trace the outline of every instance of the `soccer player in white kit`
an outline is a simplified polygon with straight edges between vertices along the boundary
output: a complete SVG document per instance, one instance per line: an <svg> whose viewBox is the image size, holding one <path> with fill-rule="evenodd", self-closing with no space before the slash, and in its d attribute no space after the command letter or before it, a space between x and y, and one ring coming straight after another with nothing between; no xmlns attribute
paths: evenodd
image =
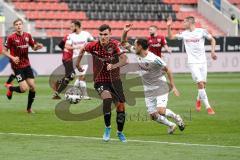
<svg viewBox="0 0 240 160"><path fill-rule="evenodd" d="M176 88L174 83L173 76L171 70L167 67L165 62L158 56L149 51L148 50L148 41L145 39L140 39L140 38L135 41L135 46L132 46L127 43L127 34L130 29L132 25L126 25L123 32L122 41L123 46L131 52L136 53L136 58L140 71L140 75L142 79L144 87L145 100L146 104L147 110L152 119L157 122L168 126L168 133L171 134L175 131L177 125L178 125L180 130L183 131L185 127L182 118L171 110L167 108L168 97L168 93L171 88L176 96L179 96L180 94ZM170 85L170 89L167 83L165 78L164 73L166 73L168 77ZM168 120L167 117L173 118L177 124L174 123Z"/></svg>
<svg viewBox="0 0 240 160"><path fill-rule="evenodd" d="M76 32L69 34L65 45L65 49L72 50L73 50L73 58L78 56L81 48L87 43L94 40L93 36L88 32L82 30L80 21L76 21L74 22L76 27ZM88 68L88 65L82 65L82 72L79 73L79 78L75 81L74 86L79 87L81 91L83 96L83 99L90 99L87 92L87 86L86 84L84 75L85 75Z"/></svg>
<svg viewBox="0 0 240 160"><path fill-rule="evenodd" d="M206 88L207 76L207 62L205 50L204 45L205 41L205 37L206 38L211 41L211 56L213 60L217 60L217 57L215 53L215 48L216 42L212 35L208 33L206 29L200 28L196 28L195 25L195 18L191 16L185 18L183 23L184 25L185 31L175 35L172 35L171 31L172 19L168 17L167 25L168 33L168 37L171 39L183 39L187 55L188 55L188 65L192 75L193 80L197 83L198 93L196 104L196 111L200 112L201 108L201 102L203 102L206 108L209 115L213 115L215 114L214 110L210 106L205 88Z"/></svg>

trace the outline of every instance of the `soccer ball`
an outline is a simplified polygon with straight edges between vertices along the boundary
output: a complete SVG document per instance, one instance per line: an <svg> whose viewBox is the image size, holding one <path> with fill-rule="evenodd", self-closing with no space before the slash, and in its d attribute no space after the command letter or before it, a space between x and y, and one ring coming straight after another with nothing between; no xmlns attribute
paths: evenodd
<svg viewBox="0 0 240 160"><path fill-rule="evenodd" d="M82 98L81 93L79 89L80 88L74 87L72 87L68 89L65 93L65 98L68 102L72 104L76 104L80 102L81 98Z"/></svg>

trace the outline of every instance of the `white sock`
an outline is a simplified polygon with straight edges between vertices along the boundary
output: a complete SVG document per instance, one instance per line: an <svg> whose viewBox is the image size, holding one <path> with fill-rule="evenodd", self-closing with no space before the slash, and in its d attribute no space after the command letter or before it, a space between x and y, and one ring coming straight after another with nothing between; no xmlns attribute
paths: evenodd
<svg viewBox="0 0 240 160"><path fill-rule="evenodd" d="M80 83L78 79L76 79L74 83L74 86L79 88L80 87Z"/></svg>
<svg viewBox="0 0 240 160"><path fill-rule="evenodd" d="M171 126L175 125L174 124L173 122L169 121L166 117L159 114L158 115L158 116L156 120L156 122L158 122L170 127Z"/></svg>
<svg viewBox="0 0 240 160"><path fill-rule="evenodd" d="M171 118L175 119L176 115L172 110L168 109L166 109L166 113L164 114L168 117L172 117Z"/></svg>
<svg viewBox="0 0 240 160"><path fill-rule="evenodd" d="M87 86L85 81L79 80L79 85L81 90L83 94L83 96L88 96L87 90Z"/></svg>
<svg viewBox="0 0 240 160"><path fill-rule="evenodd" d="M209 104L207 95L205 89L198 89L198 92L200 100L203 102L206 108L210 108L210 104Z"/></svg>
<svg viewBox="0 0 240 160"><path fill-rule="evenodd" d="M200 100L200 97L199 92L198 90L197 100Z"/></svg>

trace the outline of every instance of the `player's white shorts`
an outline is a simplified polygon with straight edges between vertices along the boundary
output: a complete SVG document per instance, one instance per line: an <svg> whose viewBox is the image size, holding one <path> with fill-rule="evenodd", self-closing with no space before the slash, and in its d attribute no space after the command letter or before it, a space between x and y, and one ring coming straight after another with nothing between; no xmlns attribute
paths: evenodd
<svg viewBox="0 0 240 160"><path fill-rule="evenodd" d="M83 72L79 72L77 68L76 71L75 69L76 75L81 76L85 75L87 71L88 67L87 63L86 65L81 65L81 66L84 71Z"/></svg>
<svg viewBox="0 0 240 160"><path fill-rule="evenodd" d="M168 93L166 93L166 94L158 96L152 97L145 97L145 101L148 113L151 114L152 114L156 112L157 112L157 108L159 107L163 107L166 108L168 100Z"/></svg>
<svg viewBox="0 0 240 160"><path fill-rule="evenodd" d="M84 71L83 72L79 72L77 68L76 71L75 69L76 75L81 76L85 75L87 71L88 67L88 66L86 63L85 65L81 65L81 66ZM78 54L75 54L74 52L73 57L74 58L78 57Z"/></svg>
<svg viewBox="0 0 240 160"><path fill-rule="evenodd" d="M197 83L203 81L203 82L207 82L207 64L205 63L200 63L198 64L188 64L190 70L192 75L192 79Z"/></svg>

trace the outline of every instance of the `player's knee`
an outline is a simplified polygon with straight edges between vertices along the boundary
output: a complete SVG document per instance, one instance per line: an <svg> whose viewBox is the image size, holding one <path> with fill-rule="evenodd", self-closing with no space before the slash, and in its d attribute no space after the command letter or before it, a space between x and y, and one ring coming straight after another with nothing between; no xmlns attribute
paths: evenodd
<svg viewBox="0 0 240 160"><path fill-rule="evenodd" d="M205 87L204 82L198 82L197 86L198 84L198 89L204 89L204 85Z"/></svg>
<svg viewBox="0 0 240 160"><path fill-rule="evenodd" d="M158 109L158 113L161 115L165 115L166 109L163 107L159 107Z"/></svg>
<svg viewBox="0 0 240 160"><path fill-rule="evenodd" d="M151 120L155 120L153 121L157 120L157 116L156 113L154 113L150 114L150 116Z"/></svg>
<svg viewBox="0 0 240 160"><path fill-rule="evenodd" d="M81 81L85 81L85 76L81 75L79 77L80 82Z"/></svg>
<svg viewBox="0 0 240 160"><path fill-rule="evenodd" d="M21 84L20 89L22 93L26 92L29 88L27 85L22 85Z"/></svg>
<svg viewBox="0 0 240 160"><path fill-rule="evenodd" d="M31 86L29 86L29 89L31 92L35 92L35 85Z"/></svg>
<svg viewBox="0 0 240 160"><path fill-rule="evenodd" d="M119 101L116 105L116 111L119 112L125 112L125 104L120 102Z"/></svg>

